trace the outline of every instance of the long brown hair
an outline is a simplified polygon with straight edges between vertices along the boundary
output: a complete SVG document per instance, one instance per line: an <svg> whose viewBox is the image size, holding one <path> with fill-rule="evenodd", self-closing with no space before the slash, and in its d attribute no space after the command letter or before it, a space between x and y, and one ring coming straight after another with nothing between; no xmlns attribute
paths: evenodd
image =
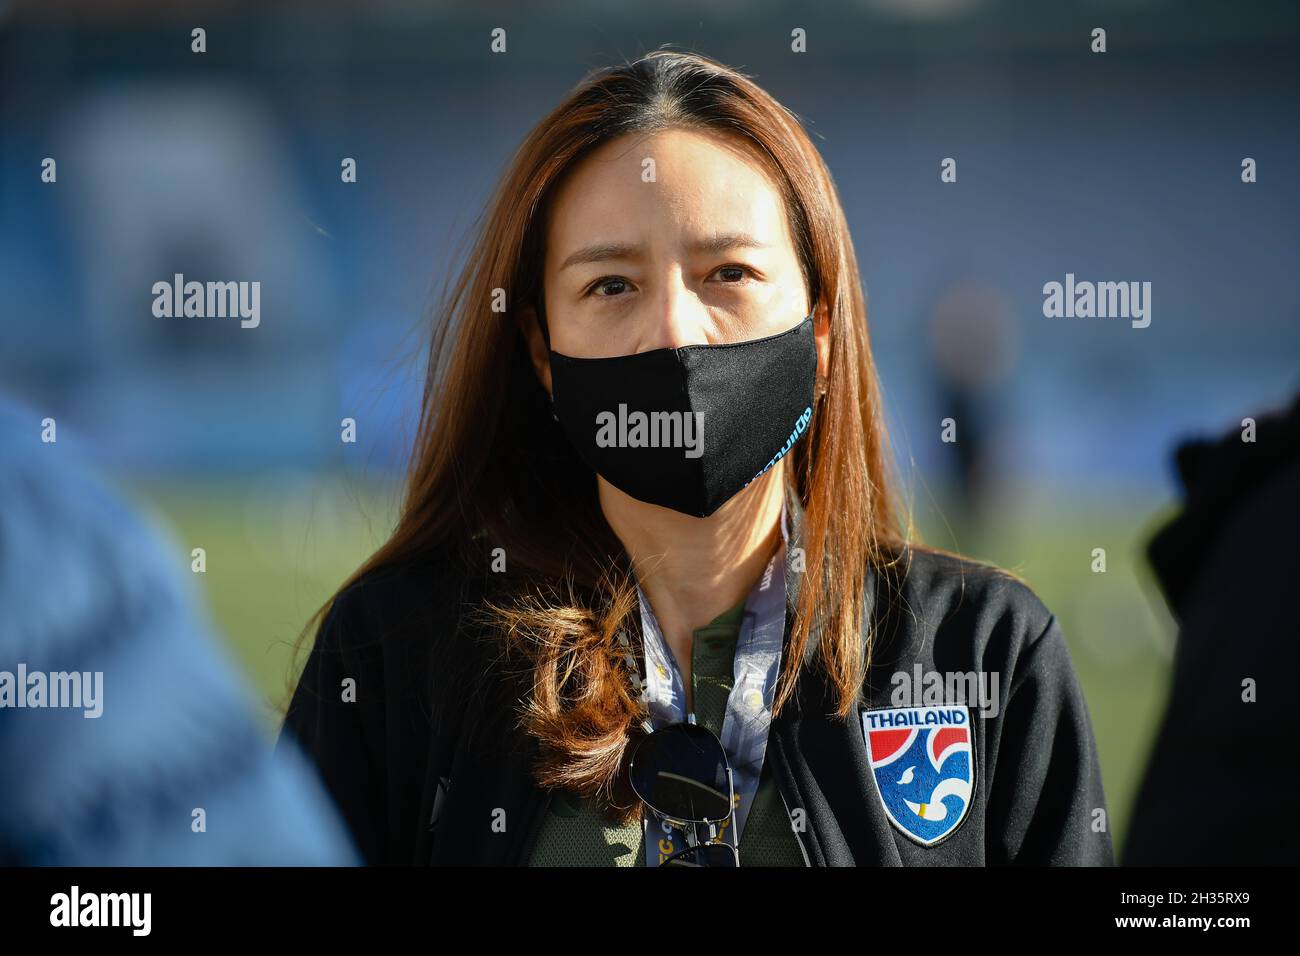
<svg viewBox="0 0 1300 956"><path fill-rule="evenodd" d="M866 568L901 538L887 475L888 454L877 378L869 346L863 293L849 232L830 173L797 118L743 74L698 55L661 49L626 64L593 72L529 133L514 156L486 212L467 264L450 290L431 346L420 421L399 519L393 535L312 618L304 632L316 625L342 591L368 573L435 547L448 547L482 567L492 548L503 548L511 571L501 600L482 601L480 617L527 663L531 693L517 716L520 728L540 742L537 783L613 800L628 742L638 732L642 711L628 684L617 634L638 634L632 613L637 607L626 556L599 508L594 476L573 451L550 415L516 319L526 305L542 311L542 270L547 205L561 177L596 146L624 134L690 127L725 134L748 149L782 190L812 302L830 311L830 363L809 432L786 459L788 480L804 507L805 576L774 702L778 714L793 690L816 615L822 620L816 661L828 677L842 717L854 708L870 657L870 640L862 640ZM498 290L505 290L508 312L492 311Z"/></svg>

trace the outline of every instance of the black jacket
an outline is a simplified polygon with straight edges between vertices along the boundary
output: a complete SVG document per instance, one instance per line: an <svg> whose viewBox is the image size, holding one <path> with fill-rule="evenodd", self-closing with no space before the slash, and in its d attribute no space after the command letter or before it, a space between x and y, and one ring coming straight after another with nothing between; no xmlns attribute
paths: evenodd
<svg viewBox="0 0 1300 956"><path fill-rule="evenodd" d="M1300 855L1300 835L1267 795L1291 792L1299 776L1295 764L1300 717L1292 696L1291 678L1300 668L1300 618L1294 609L1297 573L1296 542L1300 535L1300 398L1298 394L1287 412L1258 416L1255 442L1243 442L1238 428L1215 440L1191 440L1179 445L1175 462L1186 493L1185 509L1153 538L1147 550L1158 582L1180 627L1167 708L1135 803L1122 860L1127 865L1294 865ZM1251 699L1243 699L1247 679L1258 685Z"/></svg>
<svg viewBox="0 0 1300 956"><path fill-rule="evenodd" d="M912 548L905 553L906 575L872 571L866 584L877 645L859 709L891 707L891 675L899 671L998 672L1000 685L998 714L982 720L973 705L974 792L962 823L935 845L925 847L891 824L879 796L859 715L835 720L810 648L796 694L772 723L767 754L787 809L803 808L806 825L799 837L810 866L1007 864L1110 865L1113 860L1098 760L1087 709L1057 620L1027 587L997 570L948 555ZM488 575L470 572L454 557L432 554L369 574L341 594L323 623L287 713L285 726L314 758L368 864L517 865L526 862L548 797L529 774L536 743L514 727L511 714L522 687L501 674L491 643L477 639L461 612L482 594ZM802 576L792 563L787 569L791 608ZM355 703L341 700L344 679L355 678ZM802 513L792 512L792 543L798 544Z"/></svg>

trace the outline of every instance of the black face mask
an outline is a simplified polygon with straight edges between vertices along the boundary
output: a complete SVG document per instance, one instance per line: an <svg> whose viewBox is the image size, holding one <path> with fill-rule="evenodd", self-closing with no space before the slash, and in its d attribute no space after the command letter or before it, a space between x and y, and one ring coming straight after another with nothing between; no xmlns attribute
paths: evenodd
<svg viewBox="0 0 1300 956"><path fill-rule="evenodd" d="M817 360L811 315L794 328L775 335L733 344L684 346L609 358L574 358L550 351L553 413L582 459L607 481L634 498L698 517L708 516L787 454L807 429L811 420Z"/></svg>

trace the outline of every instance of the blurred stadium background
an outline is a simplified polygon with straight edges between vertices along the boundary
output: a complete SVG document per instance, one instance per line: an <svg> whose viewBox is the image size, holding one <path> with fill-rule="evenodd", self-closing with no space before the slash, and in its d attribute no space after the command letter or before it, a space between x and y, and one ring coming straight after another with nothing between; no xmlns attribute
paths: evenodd
<svg viewBox="0 0 1300 956"><path fill-rule="evenodd" d="M287 682L290 645L311 612L385 536L397 505L401 464L415 420L429 317L488 193L518 140L586 70L669 43L708 54L748 72L808 123L836 178L856 242L897 455L920 536L1020 572L1063 622L1096 726L1117 849L1165 695L1175 628L1148 577L1143 543L1177 503L1169 452L1178 438L1236 427L1243 416L1282 403L1300 383L1296 282L1298 7L1292 2L1107 2L1056 4L986 0L614 4L588 3L0 3L0 388L81 433L122 488L173 525L182 549L206 548L205 592L217 622L266 698L269 735ZM203 280L261 280L263 321L255 331L221 319L155 320L150 286L177 273ZM1153 322L1143 330L1123 320L1044 319L1041 286L1070 272L1080 279L1152 282ZM959 444L939 442L940 419L959 419ZM958 183L939 183L939 161L957 158ZM357 419L358 444L339 442L341 418ZM1108 53L1090 53L1090 30L1107 28ZM358 183L340 183L341 158L357 159ZM58 185L40 183L43 158L58 160ZM1259 183L1241 184L1240 161L1257 159ZM488 51L492 28L507 29L507 54ZM207 53L190 53L190 29L207 29ZM807 54L790 52L792 28L807 30ZM1107 573L1090 571L1096 547L1107 549Z"/></svg>

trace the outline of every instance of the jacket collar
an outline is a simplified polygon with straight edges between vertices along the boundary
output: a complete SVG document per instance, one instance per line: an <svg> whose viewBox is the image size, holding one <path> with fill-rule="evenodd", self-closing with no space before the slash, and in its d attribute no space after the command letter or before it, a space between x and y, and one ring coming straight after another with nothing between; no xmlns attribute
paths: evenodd
<svg viewBox="0 0 1300 956"><path fill-rule="evenodd" d="M804 808L808 823L799 840L808 863L814 866L869 865L901 865L901 859L884 815L860 815L858 795L871 792L874 786L859 717L864 701L859 693L859 712L842 721L833 717L834 696L817 658L825 607L820 608L812 625L796 687L770 725L767 755L772 758L772 772L787 806ZM796 493L787 494L791 533L787 567L787 650L800 591L804 585L802 552L806 515ZM863 648L875 624L877 573L869 563L864 577L862 635ZM832 806L831 799L840 804L843 820ZM845 831L855 834L856 842L852 847ZM829 564L834 555L823 558Z"/></svg>

